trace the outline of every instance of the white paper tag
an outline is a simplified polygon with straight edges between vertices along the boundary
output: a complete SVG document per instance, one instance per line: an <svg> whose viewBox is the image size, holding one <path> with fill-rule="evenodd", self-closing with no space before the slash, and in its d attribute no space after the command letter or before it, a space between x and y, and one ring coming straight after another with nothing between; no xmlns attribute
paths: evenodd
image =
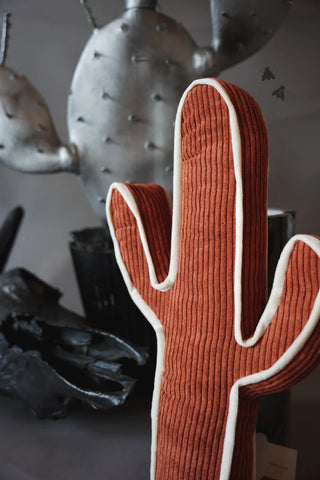
<svg viewBox="0 0 320 480"><path fill-rule="evenodd" d="M296 474L297 450L274 444L267 442L266 437L263 435L257 434L256 454L257 464L257 473L256 480L295 480Z"/></svg>

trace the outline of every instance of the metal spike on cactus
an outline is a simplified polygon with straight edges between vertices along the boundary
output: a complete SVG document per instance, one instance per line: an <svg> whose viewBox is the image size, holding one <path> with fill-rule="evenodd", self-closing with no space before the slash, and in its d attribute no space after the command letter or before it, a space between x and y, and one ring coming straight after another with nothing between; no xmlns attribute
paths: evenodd
<svg viewBox="0 0 320 480"><path fill-rule="evenodd" d="M65 171L76 173L79 177L89 200L98 217L104 222L104 198L109 185L114 181L141 182L157 182L170 190L172 179L172 167L173 123L180 96L188 84L195 78L216 75L222 70L246 58L264 45L278 27L289 9L290 2L277 0L266 2L255 0L240 2L233 0L211 0L213 38L211 46L199 48L181 24L156 10L156 0L125 0L125 11L120 17L101 28L97 27L86 1L81 0L90 23L94 29L77 65L71 87L68 105L68 123L70 146L64 146L58 138L46 104L27 79L4 67L5 54L0 69L0 162L19 171L38 173ZM6 52L7 23L4 23L1 52Z"/></svg>

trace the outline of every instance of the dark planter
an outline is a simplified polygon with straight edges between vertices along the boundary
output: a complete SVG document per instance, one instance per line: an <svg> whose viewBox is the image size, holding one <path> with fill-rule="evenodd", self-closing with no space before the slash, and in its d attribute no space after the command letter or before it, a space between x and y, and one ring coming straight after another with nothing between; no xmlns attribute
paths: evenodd
<svg viewBox="0 0 320 480"><path fill-rule="evenodd" d="M290 391L286 391L281 393L269 395L261 397L257 427L257 431L265 434L270 442L278 444L285 445L287 441L289 421ZM272 287L274 275L277 263L282 250L287 241L294 235L295 227L295 212L290 210L285 211L281 210L268 210L268 292L270 293Z"/></svg>
<svg viewBox="0 0 320 480"><path fill-rule="evenodd" d="M146 366L139 371L140 379L138 390L152 391L156 350L156 339L153 329L131 299L123 280L113 252L111 239L107 236L105 228L91 228L71 233L70 249L83 305L88 321L108 332L117 334L138 346L148 346L149 360ZM137 376L137 371L131 373Z"/></svg>

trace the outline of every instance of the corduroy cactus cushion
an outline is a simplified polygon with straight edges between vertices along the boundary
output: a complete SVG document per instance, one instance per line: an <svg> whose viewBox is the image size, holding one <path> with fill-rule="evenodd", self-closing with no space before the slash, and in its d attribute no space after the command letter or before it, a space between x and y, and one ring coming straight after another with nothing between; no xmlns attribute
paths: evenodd
<svg viewBox="0 0 320 480"><path fill-rule="evenodd" d="M228 83L213 79L196 80L183 95L177 113L175 132L174 186L173 211L169 197L161 187L153 185L112 184L107 201L107 216L114 243L117 260L132 298L155 329L158 342L158 351L152 412L152 445L151 478L158 480L250 480L254 477L253 443L259 396L287 389L304 377L320 361L320 259L320 240L312 236L298 235L289 241L280 257L270 298L266 306L267 206L267 182L268 160L267 133L259 107L246 92Z"/></svg>

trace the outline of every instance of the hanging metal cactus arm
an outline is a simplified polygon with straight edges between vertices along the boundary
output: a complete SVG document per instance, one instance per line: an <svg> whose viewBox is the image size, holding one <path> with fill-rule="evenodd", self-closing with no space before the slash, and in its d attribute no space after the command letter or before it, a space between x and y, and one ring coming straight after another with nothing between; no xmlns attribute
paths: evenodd
<svg viewBox="0 0 320 480"><path fill-rule="evenodd" d="M0 162L9 167L20 171L34 173L47 173L63 171L76 172L78 162L76 148L62 145L57 135L47 106L38 93L24 76L19 75L1 65L0 70Z"/></svg>
<svg viewBox="0 0 320 480"><path fill-rule="evenodd" d="M293 0L271 0L267 2L263 2L258 0L245 0L240 2L236 0L211 0L212 32L212 38L211 47L199 49L194 58L195 68L200 72L208 73L211 67L212 71L219 72L236 64L244 60L258 51L267 43L278 29L286 16Z"/></svg>
<svg viewBox="0 0 320 480"><path fill-rule="evenodd" d="M36 89L32 86L24 76L20 75L5 67L8 42L9 26L9 15L6 11L1 17L0 74L0 162L11 168L25 172L37 173L65 171L77 172L78 166L78 161L76 148L72 146L63 146L57 135L47 106Z"/></svg>

